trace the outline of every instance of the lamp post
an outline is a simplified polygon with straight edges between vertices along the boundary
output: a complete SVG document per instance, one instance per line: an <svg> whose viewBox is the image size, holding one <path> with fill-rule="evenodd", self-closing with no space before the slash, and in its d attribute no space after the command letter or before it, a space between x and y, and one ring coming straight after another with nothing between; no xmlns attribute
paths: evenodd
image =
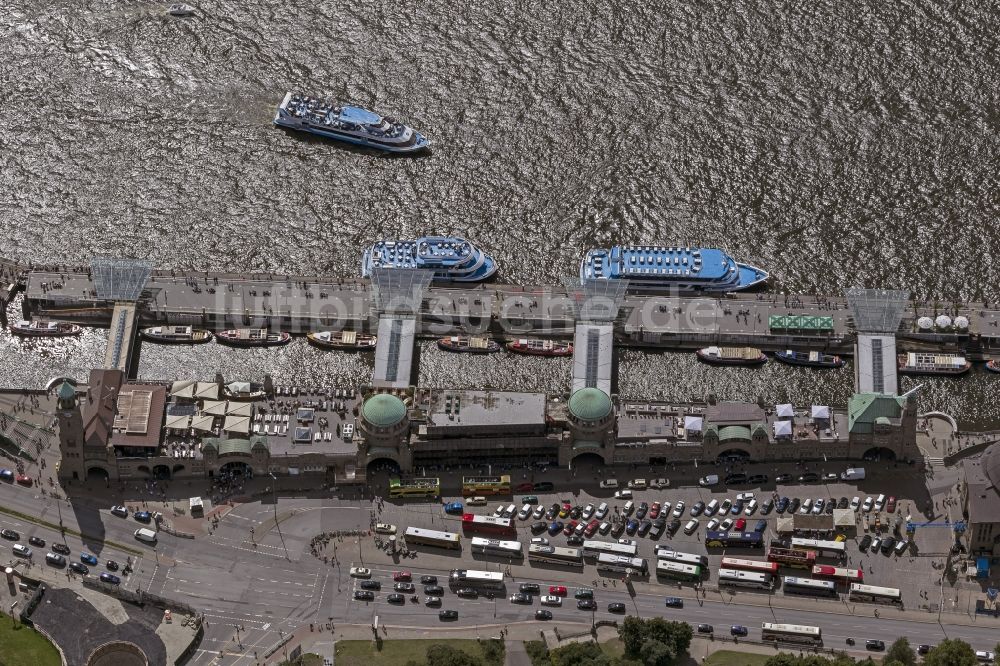
<svg viewBox="0 0 1000 666"><path fill-rule="evenodd" d="M272 495L274 507L274 513L275 525L284 549L286 560L290 559L284 539L280 529L280 524L278 520L277 507L276 487L277 479L273 472L269 472L269 476L271 477L273 482L272 487Z"/></svg>

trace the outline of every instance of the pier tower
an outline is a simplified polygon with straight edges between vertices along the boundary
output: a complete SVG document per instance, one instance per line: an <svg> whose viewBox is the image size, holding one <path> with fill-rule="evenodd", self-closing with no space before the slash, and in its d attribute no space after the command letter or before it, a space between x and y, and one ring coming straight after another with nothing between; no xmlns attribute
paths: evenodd
<svg viewBox="0 0 1000 666"><path fill-rule="evenodd" d="M372 384L377 387L392 389L406 389L411 385L414 352L419 314L424 294L433 277L433 272L428 270L376 268L373 272L371 280L373 308L378 317L378 326L375 365Z"/></svg>
<svg viewBox="0 0 1000 666"><path fill-rule="evenodd" d="M85 479L85 462L83 454L84 431L82 414L75 387L64 381L57 391L57 417L61 458L58 475L60 478L73 479Z"/></svg>
<svg viewBox="0 0 1000 666"><path fill-rule="evenodd" d="M114 303L105 357L104 367L108 369L117 369L129 376L133 376L133 354L138 331L136 304L151 274L152 264L144 260L126 259L96 258L91 263L91 272L93 277L95 294L98 299Z"/></svg>
<svg viewBox="0 0 1000 666"><path fill-rule="evenodd" d="M844 292L852 312L857 336L855 347L855 392L860 393L870 393L894 395L898 394L896 336L909 295L906 291L852 288Z"/></svg>
<svg viewBox="0 0 1000 666"><path fill-rule="evenodd" d="M412 453L408 435L409 427L408 408L403 399L397 395L386 392L377 392L367 396L361 406L359 426L360 440L358 444L359 463L365 466L380 459L392 461L402 470L409 470L412 466Z"/></svg>

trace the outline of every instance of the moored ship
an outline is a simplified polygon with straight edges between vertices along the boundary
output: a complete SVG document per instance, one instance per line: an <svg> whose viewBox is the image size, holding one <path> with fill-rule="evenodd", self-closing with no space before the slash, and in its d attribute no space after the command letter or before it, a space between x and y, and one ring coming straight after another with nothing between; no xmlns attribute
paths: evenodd
<svg viewBox="0 0 1000 666"><path fill-rule="evenodd" d="M152 342L163 344L198 344L210 341L213 337L212 332L201 329L195 329L190 326L155 326L141 329L140 333L143 338Z"/></svg>
<svg viewBox="0 0 1000 666"><path fill-rule="evenodd" d="M80 326L75 324L60 322L40 320L30 321L22 320L16 322L9 327L13 334L23 337L64 337L77 335L83 330Z"/></svg>
<svg viewBox="0 0 1000 666"><path fill-rule="evenodd" d="M392 153L413 153L429 148L431 142L420 133L391 117L384 117L370 110L358 106L340 105L329 101L289 92L279 106L273 121L275 125L357 145Z"/></svg>
<svg viewBox="0 0 1000 666"><path fill-rule="evenodd" d="M573 346L571 343L535 338L522 338L515 341L510 341L506 345L507 350L516 353L528 355L557 357L562 356L571 356L573 353Z"/></svg>
<svg viewBox="0 0 1000 666"><path fill-rule="evenodd" d="M765 364L767 359L761 350L749 347L726 347L710 346L697 351L696 354L700 361L714 365L741 366L753 366Z"/></svg>
<svg viewBox="0 0 1000 666"><path fill-rule="evenodd" d="M307 340L312 344L320 348L350 351L374 350L377 342L377 337L373 335L361 334L354 331L322 331L307 334Z"/></svg>
<svg viewBox="0 0 1000 666"><path fill-rule="evenodd" d="M918 353L913 352L898 355L898 370L899 374L916 375L941 375L954 376L963 374L971 370L971 364L964 356L928 353Z"/></svg>
<svg viewBox="0 0 1000 666"><path fill-rule="evenodd" d="M1000 373L1000 362L996 359L991 359L987 361L985 366L987 370L996 373Z"/></svg>
<svg viewBox="0 0 1000 666"><path fill-rule="evenodd" d="M774 352L774 358L780 362L792 365L827 369L842 368L845 364L844 360L841 356L812 351L805 352L801 351L786 350Z"/></svg>
<svg viewBox="0 0 1000 666"><path fill-rule="evenodd" d="M437 344L439 348L446 351L482 354L497 352L501 348L498 342L484 336L451 336L437 340Z"/></svg>
<svg viewBox="0 0 1000 666"><path fill-rule="evenodd" d="M288 343L292 337L286 332L270 332L266 329L260 328L246 328L221 331L217 335L218 343L236 347L264 347L282 345Z"/></svg>
<svg viewBox="0 0 1000 666"><path fill-rule="evenodd" d="M364 252L361 269L362 277L371 277L375 268L427 269L433 271L433 280L440 282L482 282L493 276L497 269L496 262L467 239L457 237L428 236L412 240L383 240L375 243Z"/></svg>
<svg viewBox="0 0 1000 666"><path fill-rule="evenodd" d="M765 285L770 275L762 269L737 261L721 249L674 246L645 246L616 246L589 250L581 262L580 273L581 282L592 280L629 280L629 290L642 291L677 291L699 293L721 293L745 290Z"/></svg>

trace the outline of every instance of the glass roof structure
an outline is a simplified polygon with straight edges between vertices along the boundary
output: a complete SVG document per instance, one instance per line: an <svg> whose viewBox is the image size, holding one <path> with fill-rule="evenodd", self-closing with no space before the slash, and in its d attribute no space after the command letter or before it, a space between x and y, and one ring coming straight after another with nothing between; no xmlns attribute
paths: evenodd
<svg viewBox="0 0 1000 666"><path fill-rule="evenodd" d="M858 333L887 334L895 334L899 327L903 313L908 304L909 292L905 291L854 288L845 290L846 298L852 311L855 327Z"/></svg>
<svg viewBox="0 0 1000 666"><path fill-rule="evenodd" d="M152 263L144 260L113 258L96 258L91 261L91 271L97 297L103 300L134 302L138 299L147 282L152 270Z"/></svg>
<svg viewBox="0 0 1000 666"><path fill-rule="evenodd" d="M407 315L415 316L419 313L425 291L433 278L433 271L422 269L409 269L378 267L373 269L371 279L373 304L380 313Z"/></svg>

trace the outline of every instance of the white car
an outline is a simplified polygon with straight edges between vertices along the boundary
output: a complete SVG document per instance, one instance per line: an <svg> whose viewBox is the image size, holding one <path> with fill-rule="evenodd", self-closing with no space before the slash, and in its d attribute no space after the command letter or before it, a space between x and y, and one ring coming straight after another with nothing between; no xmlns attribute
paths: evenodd
<svg viewBox="0 0 1000 666"><path fill-rule="evenodd" d="M746 516L750 516L757 510L758 506L756 499L750 499L750 500L745 509L744 512Z"/></svg>
<svg viewBox="0 0 1000 666"><path fill-rule="evenodd" d="M504 512L506 508L506 505L499 505L495 510L493 514L496 517L502 517Z"/></svg>
<svg viewBox="0 0 1000 666"><path fill-rule="evenodd" d="M602 502L597 508L596 512L594 517L599 520L603 520L606 516L609 510L607 503Z"/></svg>
<svg viewBox="0 0 1000 666"><path fill-rule="evenodd" d="M649 483L649 488L654 489L665 489L669 487L670 483L668 479L664 478L660 478L654 479Z"/></svg>
<svg viewBox="0 0 1000 666"><path fill-rule="evenodd" d="M574 534L578 536L583 535L587 527L587 522L580 521L574 530Z"/></svg>
<svg viewBox="0 0 1000 666"><path fill-rule="evenodd" d="M862 508L865 513L870 513L873 508L874 504L874 497L868 496L864 501Z"/></svg>
<svg viewBox="0 0 1000 666"><path fill-rule="evenodd" d="M605 535L610 531L612 527L611 523L607 522L602 522L599 526L598 531L600 534Z"/></svg>
<svg viewBox="0 0 1000 666"><path fill-rule="evenodd" d="M731 518L727 518L722 521L721 526L721 531L728 531L732 527L734 520Z"/></svg>
<svg viewBox="0 0 1000 666"><path fill-rule="evenodd" d="M627 538L621 538L617 540L619 544L631 546L638 546L638 542L635 540Z"/></svg>
<svg viewBox="0 0 1000 666"><path fill-rule="evenodd" d="M992 663L995 658L995 654L991 651L979 650L975 652L977 661L984 663Z"/></svg>
<svg viewBox="0 0 1000 666"><path fill-rule="evenodd" d="M530 539L530 544L537 545L549 545L549 540L544 537L534 537Z"/></svg>
<svg viewBox="0 0 1000 666"><path fill-rule="evenodd" d="M672 506L671 502L665 501L661 504L660 515L666 517L667 514L670 513Z"/></svg>
<svg viewBox="0 0 1000 666"><path fill-rule="evenodd" d="M12 548L14 554L21 557L30 559L32 556L32 551L30 548L19 543L16 543Z"/></svg>
<svg viewBox="0 0 1000 666"><path fill-rule="evenodd" d="M647 483L645 479L635 479L628 482L628 488L639 490L645 490L647 487Z"/></svg>
<svg viewBox="0 0 1000 666"><path fill-rule="evenodd" d="M533 514L533 518L537 520L537 519L541 519L545 512L545 507L540 505L534 509Z"/></svg>
<svg viewBox="0 0 1000 666"><path fill-rule="evenodd" d="M685 525L684 530L685 534L689 535L693 533L697 529L699 525L699 521L696 519L692 519Z"/></svg>
<svg viewBox="0 0 1000 666"><path fill-rule="evenodd" d="M631 515L634 510L634 503L631 499L624 504L624 505L622 510L623 514L627 516Z"/></svg>
<svg viewBox="0 0 1000 666"><path fill-rule="evenodd" d="M806 515L804 514L809 514L812 507L813 502L811 498L806 498L803 502L799 510L799 514Z"/></svg>
<svg viewBox="0 0 1000 666"><path fill-rule="evenodd" d="M593 504L587 504L582 511L581 516L582 520L589 520L593 516L595 512L595 508Z"/></svg>
<svg viewBox="0 0 1000 666"><path fill-rule="evenodd" d="M620 487L616 479L605 479L598 484L601 489L614 489Z"/></svg>
<svg viewBox="0 0 1000 666"><path fill-rule="evenodd" d="M632 490L620 490L615 492L614 497L617 499L630 499L633 497Z"/></svg>
<svg viewBox="0 0 1000 666"><path fill-rule="evenodd" d="M385 534L392 535L396 534L397 529L395 525L389 524L380 523L376 523L375 528L375 532L381 534Z"/></svg>
<svg viewBox="0 0 1000 666"><path fill-rule="evenodd" d="M714 531L720 526L720 521L716 518L712 518L706 525L706 531Z"/></svg>
<svg viewBox="0 0 1000 666"><path fill-rule="evenodd" d="M685 502L682 500L677 502L672 512L672 514L675 518L683 515L685 507Z"/></svg>
<svg viewBox="0 0 1000 666"><path fill-rule="evenodd" d="M857 512L859 508L861 502L860 497L856 496L852 498L850 504L850 508L855 512Z"/></svg>
<svg viewBox="0 0 1000 666"><path fill-rule="evenodd" d="M825 504L825 500L821 498L817 498L810 512L817 515L823 512L824 504Z"/></svg>
<svg viewBox="0 0 1000 666"><path fill-rule="evenodd" d="M719 505L719 501L716 499L712 499L706 506L704 511L705 515L709 516L713 516L718 511Z"/></svg>
<svg viewBox="0 0 1000 666"><path fill-rule="evenodd" d="M874 507L876 511L882 511L884 507L886 500L886 496L883 494L879 494L875 501Z"/></svg>
<svg viewBox="0 0 1000 666"><path fill-rule="evenodd" d="M558 596L552 595L545 595L540 597L540 601L541 605L554 606L562 606L562 598Z"/></svg>
<svg viewBox="0 0 1000 666"><path fill-rule="evenodd" d="M743 493L739 493L736 497L737 501L748 502L756 497L754 492L745 492Z"/></svg>
<svg viewBox="0 0 1000 666"><path fill-rule="evenodd" d="M518 518L521 520L525 520L531 516L532 511L533 507L531 505L525 504L518 513Z"/></svg>
<svg viewBox="0 0 1000 666"><path fill-rule="evenodd" d="M487 505L487 499L482 496L475 496L466 501L466 506L483 506Z"/></svg>
<svg viewBox="0 0 1000 666"><path fill-rule="evenodd" d="M350 570L350 576L356 578L370 578L372 574L371 570L369 568L359 567L352 567Z"/></svg>

